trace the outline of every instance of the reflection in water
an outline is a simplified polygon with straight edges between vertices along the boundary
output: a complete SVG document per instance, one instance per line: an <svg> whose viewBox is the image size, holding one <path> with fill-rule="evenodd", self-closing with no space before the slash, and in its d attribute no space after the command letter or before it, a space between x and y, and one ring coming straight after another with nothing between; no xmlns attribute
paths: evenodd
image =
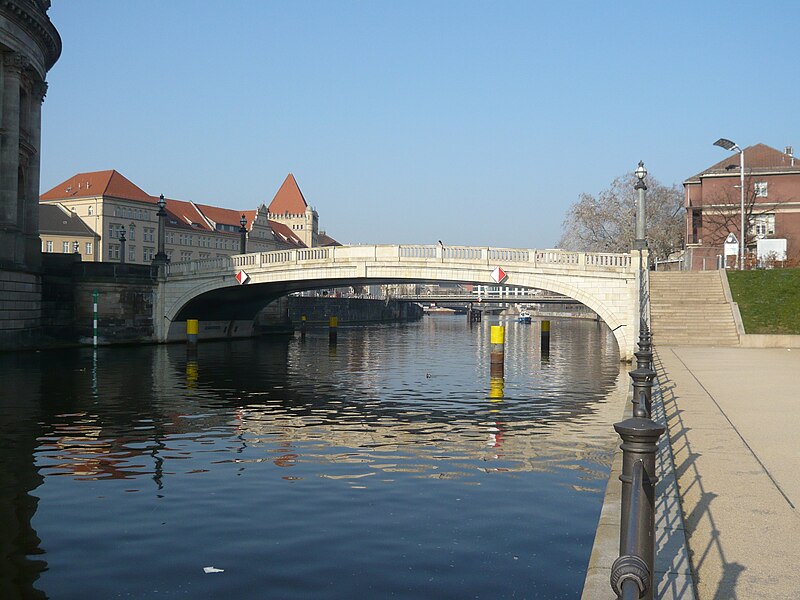
<svg viewBox="0 0 800 600"><path fill-rule="evenodd" d="M272 597L506 597L536 588L541 598L574 597L582 582L614 442L612 424L620 416L627 384L609 329L594 322L554 320L549 360L542 360L536 327L508 324L504 377L489 377L489 322L471 326L462 318L427 318L418 324L341 330L333 347L325 330L309 330L304 339L267 339L182 346L85 350L0 357L7 392L0 407L0 504L4 521L0 540L4 558L0 582L3 598L26 597L41 589L53 597L152 596L184 589L190 597L253 597L253 590L269 590ZM196 573L217 560L236 575L210 580Z"/></svg>

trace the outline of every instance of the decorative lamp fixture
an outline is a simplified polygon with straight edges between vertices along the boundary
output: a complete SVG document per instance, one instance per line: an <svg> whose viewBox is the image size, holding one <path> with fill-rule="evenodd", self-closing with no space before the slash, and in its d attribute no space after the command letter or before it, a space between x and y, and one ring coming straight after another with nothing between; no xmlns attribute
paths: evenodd
<svg viewBox="0 0 800 600"><path fill-rule="evenodd" d="M640 160L637 168L635 172L635 173L637 177L640 181L643 181L647 174L647 171L644 165L643 161Z"/></svg>

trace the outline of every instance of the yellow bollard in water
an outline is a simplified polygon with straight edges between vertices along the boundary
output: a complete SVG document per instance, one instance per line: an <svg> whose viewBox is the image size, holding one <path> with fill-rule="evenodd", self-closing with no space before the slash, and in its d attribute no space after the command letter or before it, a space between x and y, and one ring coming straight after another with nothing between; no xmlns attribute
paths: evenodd
<svg viewBox="0 0 800 600"><path fill-rule="evenodd" d="M541 323L541 342L540 347L542 356L549 355L550 349L550 320L543 320Z"/></svg>
<svg viewBox="0 0 800 600"><path fill-rule="evenodd" d="M505 326L491 326L491 335L490 370L493 376L502 376L504 367L504 352L505 330Z"/></svg>
<svg viewBox="0 0 800 600"><path fill-rule="evenodd" d="M306 314L301 316L300 330L300 334L301 340L304 340L306 336L306 332L307 320Z"/></svg>
<svg viewBox="0 0 800 600"><path fill-rule="evenodd" d="M198 340L199 325L199 321L196 319L187 319L186 324L186 328L187 342L190 344L196 344Z"/></svg>
<svg viewBox="0 0 800 600"><path fill-rule="evenodd" d="M338 316L331 316L329 319L329 343L334 346L337 342Z"/></svg>

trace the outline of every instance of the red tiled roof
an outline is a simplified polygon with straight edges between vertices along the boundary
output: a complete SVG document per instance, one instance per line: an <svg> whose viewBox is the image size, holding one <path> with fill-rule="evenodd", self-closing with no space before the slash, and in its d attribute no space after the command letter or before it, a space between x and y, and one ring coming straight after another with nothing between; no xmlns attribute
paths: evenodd
<svg viewBox="0 0 800 600"><path fill-rule="evenodd" d="M167 218L167 224L172 227L179 226L183 228L190 228L194 230L210 231L214 230L207 222L203 216L191 202L165 198L166 204L165 209L168 213ZM152 201L158 201L154 197Z"/></svg>
<svg viewBox="0 0 800 600"><path fill-rule="evenodd" d="M85 173L80 173L57 185L40 196L41 201L60 200L86 197L109 196L124 199L129 199L151 203L156 200L115 170L108 170Z"/></svg>
<svg viewBox="0 0 800 600"><path fill-rule="evenodd" d="M270 204L268 208L269 212L276 215L288 213L291 214L303 214L308 206L301 191L292 173L289 173Z"/></svg>
<svg viewBox="0 0 800 600"><path fill-rule="evenodd" d="M772 171L800 170L800 158L793 157L772 147L760 143L744 148L745 173ZM687 180L688 181L699 181L700 177L709 174L738 174L740 163L740 158L738 154L732 152L722 160Z"/></svg>
<svg viewBox="0 0 800 600"><path fill-rule="evenodd" d="M210 220L215 223L224 224L240 227L240 220L242 215L245 215L248 224L245 226L249 229L252 229L252 224L255 218L256 210L246 211L242 211L206 205L196 204L197 208Z"/></svg>
<svg viewBox="0 0 800 600"><path fill-rule="evenodd" d="M293 244L299 247L306 247L305 243L285 224L270 220L268 222L274 233L278 241Z"/></svg>
<svg viewBox="0 0 800 600"><path fill-rule="evenodd" d="M328 235L324 232L319 232L317 238L317 242L318 246L341 246L341 244L333 238Z"/></svg>

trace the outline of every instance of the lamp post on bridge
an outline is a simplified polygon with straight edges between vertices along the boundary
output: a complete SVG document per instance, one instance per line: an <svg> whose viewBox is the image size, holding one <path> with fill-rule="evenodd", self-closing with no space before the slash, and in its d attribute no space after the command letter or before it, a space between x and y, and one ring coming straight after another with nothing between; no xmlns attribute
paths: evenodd
<svg viewBox="0 0 800 600"><path fill-rule="evenodd" d="M247 231L246 227L247 221L246 217L243 213L240 220L240 230L239 228L240 236L240 254L246 254L246 243Z"/></svg>
<svg viewBox="0 0 800 600"><path fill-rule="evenodd" d="M119 238L120 244L120 263L123 264L126 262L126 243L125 228L126 227L122 226Z"/></svg>
<svg viewBox="0 0 800 600"><path fill-rule="evenodd" d="M745 198L745 185L744 150L730 140L723 138L719 138L713 145L721 147L726 150L739 152L740 158L740 230L738 261L738 269L743 271L745 258Z"/></svg>
<svg viewBox="0 0 800 600"><path fill-rule="evenodd" d="M152 261L152 264L160 267L168 264L169 260L165 252L165 236L166 216L167 214L165 210L166 202L163 194L161 194L157 203L159 209L157 213L159 226L158 233L158 245L157 252Z"/></svg>

